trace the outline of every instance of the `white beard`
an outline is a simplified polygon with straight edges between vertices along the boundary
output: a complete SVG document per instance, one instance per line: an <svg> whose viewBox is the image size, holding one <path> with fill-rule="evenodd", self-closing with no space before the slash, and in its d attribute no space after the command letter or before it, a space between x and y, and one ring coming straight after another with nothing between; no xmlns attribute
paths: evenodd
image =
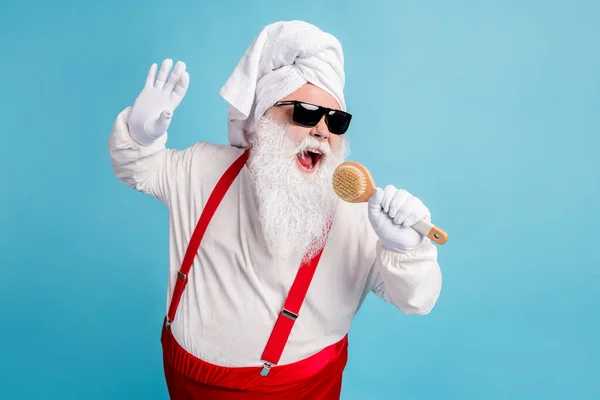
<svg viewBox="0 0 600 400"><path fill-rule="evenodd" d="M339 200L332 188L331 180L334 169L345 159L348 147L344 136L340 144L340 148L335 154L331 151L328 142L320 141L309 135L299 143L295 143L285 125L266 115L255 124L255 132L251 137L252 148L250 154L248 165L258 203L258 216L270 253L282 258L304 257L304 262L317 254L324 246L327 238L329 218L333 215ZM316 170L311 173L304 173L298 168L296 156L301 151L308 148L320 150L323 154L317 165Z"/></svg>

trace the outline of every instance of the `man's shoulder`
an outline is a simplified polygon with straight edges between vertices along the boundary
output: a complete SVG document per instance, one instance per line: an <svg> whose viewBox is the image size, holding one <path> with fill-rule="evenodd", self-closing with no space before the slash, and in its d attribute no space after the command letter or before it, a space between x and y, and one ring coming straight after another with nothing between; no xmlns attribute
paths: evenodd
<svg viewBox="0 0 600 400"><path fill-rule="evenodd" d="M358 251L358 254L365 254L370 255L373 248L375 248L375 244L377 237L370 223L368 213L368 203L351 203L340 200L335 216L334 227L336 235L346 248L351 252Z"/></svg>
<svg viewBox="0 0 600 400"><path fill-rule="evenodd" d="M232 146L228 144L223 144L204 141L197 141L193 146L203 151L211 153L216 155L225 156L238 154L238 155L242 153L245 149Z"/></svg>
<svg viewBox="0 0 600 400"><path fill-rule="evenodd" d="M213 175L220 176L246 149L234 147L230 145L214 143L205 141L198 141L188 148L188 154L190 158L189 168L191 173L200 174L204 177L207 178Z"/></svg>
<svg viewBox="0 0 600 400"><path fill-rule="evenodd" d="M202 163L210 165L216 163L216 165L223 163L232 162L243 153L245 149L236 147L229 145L202 141L198 141L192 146L193 157Z"/></svg>
<svg viewBox="0 0 600 400"><path fill-rule="evenodd" d="M368 203L352 203L341 200L340 199L336 213L336 218L343 221L347 228L347 229L358 230L364 230L369 223L368 218Z"/></svg>

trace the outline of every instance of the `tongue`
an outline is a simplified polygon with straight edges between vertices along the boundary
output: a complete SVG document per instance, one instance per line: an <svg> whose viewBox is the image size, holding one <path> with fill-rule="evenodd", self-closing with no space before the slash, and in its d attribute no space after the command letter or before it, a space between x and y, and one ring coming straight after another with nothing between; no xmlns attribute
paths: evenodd
<svg viewBox="0 0 600 400"><path fill-rule="evenodd" d="M304 167L309 168L312 166L312 158L310 154L306 153L302 154L301 152L298 156L298 158L300 162Z"/></svg>

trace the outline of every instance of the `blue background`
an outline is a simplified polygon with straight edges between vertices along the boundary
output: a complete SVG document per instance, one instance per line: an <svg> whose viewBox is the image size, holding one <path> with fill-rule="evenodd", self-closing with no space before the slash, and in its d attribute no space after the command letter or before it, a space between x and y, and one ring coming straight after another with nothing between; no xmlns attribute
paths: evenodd
<svg viewBox="0 0 600 400"><path fill-rule="evenodd" d="M352 159L366 163L381 186L389 183L405 188L422 199L451 238L438 254L445 281L438 305L428 317L408 317L371 295L351 329L351 350L342 399L598 399L600 257L597 253L600 221L599 147L600 81L600 3L591 1L394 1L260 2L236 1L54 2L0 1L0 122L2 139L0 145L0 350L0 399L167 399L162 371L159 336L165 305L168 253L168 213L161 203L125 187L113 176L106 144L116 114L132 103L143 86L148 66L167 57L187 62L191 86L172 123L169 147L184 148L201 139L226 144L226 105L217 92L262 26L277 20L305 19L336 35L345 47L348 104L355 117L351 131Z"/></svg>

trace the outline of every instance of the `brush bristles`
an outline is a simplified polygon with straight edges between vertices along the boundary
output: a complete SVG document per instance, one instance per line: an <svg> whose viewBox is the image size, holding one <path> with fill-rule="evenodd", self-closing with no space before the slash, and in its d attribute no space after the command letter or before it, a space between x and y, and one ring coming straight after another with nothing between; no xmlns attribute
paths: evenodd
<svg viewBox="0 0 600 400"><path fill-rule="evenodd" d="M353 201L361 197L365 193L367 186L367 178L362 171L354 166L342 166L336 170L333 176L333 188L337 195L342 199L349 202Z"/></svg>

